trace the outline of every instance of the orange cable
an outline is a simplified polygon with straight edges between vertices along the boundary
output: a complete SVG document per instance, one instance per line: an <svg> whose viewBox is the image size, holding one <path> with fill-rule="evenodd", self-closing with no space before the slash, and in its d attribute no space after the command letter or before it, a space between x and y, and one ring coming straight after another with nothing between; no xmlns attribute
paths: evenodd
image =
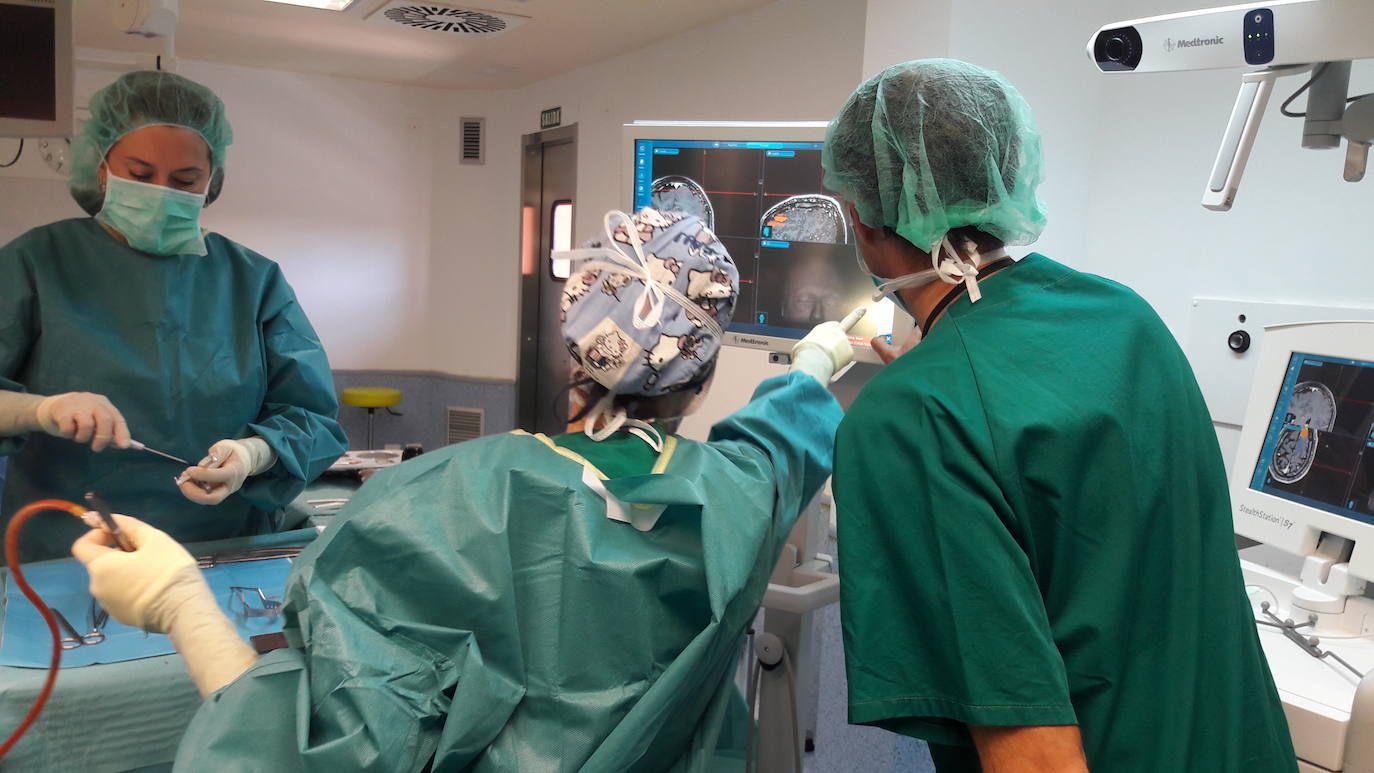
<svg viewBox="0 0 1374 773"><path fill-rule="evenodd" d="M34 723L50 696L54 686L59 669L62 651L57 622L52 610L47 606L24 578L19 559L18 540L20 529L28 519L39 512L47 510L58 510L68 512L80 518L84 516L86 508L64 500L46 499L31 503L20 509L10 521L5 534L5 555L9 569L22 593L37 609L48 627L52 638L52 655L48 674L43 686L28 713L18 727L0 747L0 759L6 755Z"/></svg>

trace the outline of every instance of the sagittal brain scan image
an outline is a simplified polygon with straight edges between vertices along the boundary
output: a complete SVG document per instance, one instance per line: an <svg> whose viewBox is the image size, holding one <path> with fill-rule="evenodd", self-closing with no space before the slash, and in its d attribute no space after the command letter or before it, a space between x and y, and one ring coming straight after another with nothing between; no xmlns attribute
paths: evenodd
<svg viewBox="0 0 1374 773"><path fill-rule="evenodd" d="M819 322L841 318L857 306L871 304L872 282L858 268L846 203L822 187L821 142L724 142L689 140L636 140L635 145L635 205L691 213L702 217L729 251L740 270L740 293L731 327L732 331L798 339ZM877 329L879 315L868 315L851 334L863 338L891 331Z"/></svg>
<svg viewBox="0 0 1374 773"><path fill-rule="evenodd" d="M711 229L715 230L715 216L714 209L705 191L699 183L688 177L680 175L670 175L652 181L652 207L661 211L682 212L700 217Z"/></svg>
<svg viewBox="0 0 1374 773"><path fill-rule="evenodd" d="M849 229L842 205L835 197L819 194L808 194L789 197L771 207L764 215L760 224L761 235L766 238L793 241L844 244L849 244Z"/></svg>
<svg viewBox="0 0 1374 773"><path fill-rule="evenodd" d="M1306 382L1295 386L1289 405L1285 425L1280 431L1270 465L1270 472L1277 481L1287 484L1295 483L1305 477L1311 468L1320 432L1329 431L1334 425L1336 406L1335 398L1330 389L1320 382Z"/></svg>
<svg viewBox="0 0 1374 773"><path fill-rule="evenodd" d="M1374 522L1374 363L1335 359L1294 352L1271 421L1251 488L1351 518Z"/></svg>

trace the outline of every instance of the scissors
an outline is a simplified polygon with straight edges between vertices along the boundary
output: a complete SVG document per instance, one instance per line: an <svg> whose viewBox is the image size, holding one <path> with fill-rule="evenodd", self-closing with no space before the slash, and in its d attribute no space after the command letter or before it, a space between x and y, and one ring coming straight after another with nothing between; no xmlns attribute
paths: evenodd
<svg viewBox="0 0 1374 773"><path fill-rule="evenodd" d="M91 631L82 635L59 610L53 609L52 611L64 633L60 640L60 645L63 650L71 650L84 645L97 645L106 639L103 629L108 621L108 612L103 609L96 600L92 599L89 611L91 626Z"/></svg>
<svg viewBox="0 0 1374 773"><path fill-rule="evenodd" d="M109 613L100 605L99 601L93 598L88 613L91 626L91 631L81 637L82 644L93 645L104 641L106 637L103 630L109 619Z"/></svg>

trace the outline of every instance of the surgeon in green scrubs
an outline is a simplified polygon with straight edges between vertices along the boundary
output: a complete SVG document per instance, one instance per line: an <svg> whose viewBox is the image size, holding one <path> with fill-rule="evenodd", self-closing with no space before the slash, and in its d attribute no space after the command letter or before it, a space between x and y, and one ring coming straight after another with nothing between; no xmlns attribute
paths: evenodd
<svg viewBox="0 0 1374 773"><path fill-rule="evenodd" d="M137 512L184 541L205 540L279 529L282 509L345 450L329 365L319 340L277 264L198 224L202 208L219 196L231 133L222 102L208 89L173 73L131 72L92 96L90 117L76 143L70 192L92 217L66 220L31 230L0 249L0 453L10 454L0 524L27 502L46 497L77 499L94 489L119 509ZM24 530L24 561L63 556L82 529L61 519L39 519ZM150 447L199 463L191 468L129 447L131 436Z"/></svg>
<svg viewBox="0 0 1374 773"><path fill-rule="evenodd" d="M564 293L564 339L580 369L590 377L582 429L553 437L516 432L460 443L378 473L292 566L283 609L287 647L257 658L227 622L190 555L166 535L130 517L124 529L139 548L130 554L111 549L106 534L92 531L72 548L91 573L93 593L119 621L169 633L206 700L192 721L177 755L177 771L538 771L740 771L747 719L733 678L740 650L782 548L801 510L830 475L834 433L842 412L825 385L853 356L842 323L821 324L793 349L793 370L760 383L749 405L714 426L705 443L673 435L676 419L707 389L738 292L738 271L722 246L697 216L645 211L607 216L607 240L581 251Z"/></svg>
<svg viewBox="0 0 1374 773"><path fill-rule="evenodd" d="M824 155L826 183L851 203L866 271L918 321L920 334L902 352L883 347L891 362L861 391L838 431L835 482L850 720L927 740L938 771L1028 771L1292 773L1296 761L1281 706L1259 644L1233 541L1227 483L1213 427L1188 362L1148 303L1119 283L1076 271L1035 253L1012 262L1003 245L1034 242L1046 220L1035 190L1042 173L1039 139L1027 104L1002 76L962 62L929 59L894 66L859 87L831 124Z"/></svg>

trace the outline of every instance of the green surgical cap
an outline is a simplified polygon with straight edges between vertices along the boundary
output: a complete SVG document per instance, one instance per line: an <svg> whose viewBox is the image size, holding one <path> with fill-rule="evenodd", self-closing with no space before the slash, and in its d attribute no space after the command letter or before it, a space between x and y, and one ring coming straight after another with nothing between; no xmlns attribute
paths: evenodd
<svg viewBox="0 0 1374 773"><path fill-rule="evenodd" d="M124 75L112 84L95 93L90 102L90 114L74 144L71 182L69 188L74 199L88 213L94 215L102 208L104 195L99 186L98 170L112 146L125 135L149 125L170 125L194 131L206 141L211 153L213 171L205 202L210 203L218 197L223 183L225 150L232 141L232 133L222 101L208 88L176 74L160 71L136 71Z"/></svg>
<svg viewBox="0 0 1374 773"><path fill-rule="evenodd" d="M1009 244L1032 244L1046 224L1045 207L1035 192L1044 175L1040 139L1029 106L1012 85L996 73L958 60L932 59L894 65L858 87L829 126L823 154L826 187L852 202L865 226L890 228L920 249L929 250L950 230L970 225Z"/></svg>

